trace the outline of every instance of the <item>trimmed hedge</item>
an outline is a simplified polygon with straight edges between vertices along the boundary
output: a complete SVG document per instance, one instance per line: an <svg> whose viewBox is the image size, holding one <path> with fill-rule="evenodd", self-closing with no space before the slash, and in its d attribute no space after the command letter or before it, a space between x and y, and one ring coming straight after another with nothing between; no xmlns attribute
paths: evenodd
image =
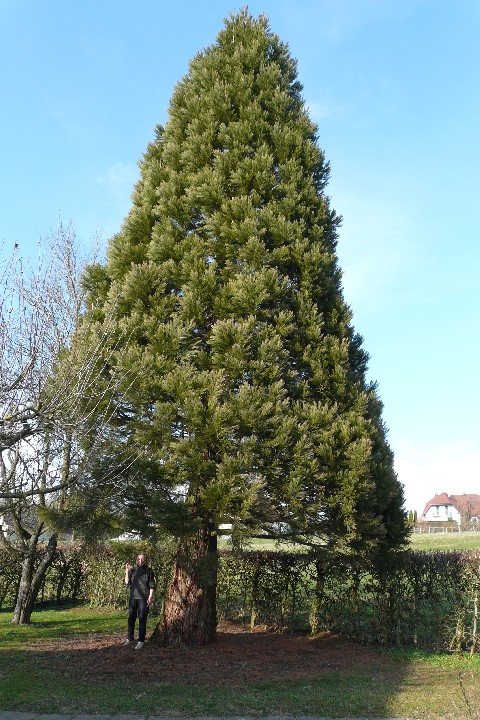
<svg viewBox="0 0 480 720"><path fill-rule="evenodd" d="M279 628L302 629L315 633L325 630L342 633L368 643L413 645L454 650L480 651L480 551L429 552L407 551L397 556L396 566L380 574L344 556L323 558L309 554L270 551L236 553L222 550L219 555L218 594L217 610L220 619ZM109 545L92 547L65 545L59 548L40 593L39 601L59 603L81 599L93 605L126 607L129 594L123 583L125 563L132 560L141 549L146 551L157 577L157 591L154 612L161 613L172 572L176 549L170 544L150 546L144 544L117 542ZM19 565L0 553L0 606L13 606L20 573Z"/></svg>

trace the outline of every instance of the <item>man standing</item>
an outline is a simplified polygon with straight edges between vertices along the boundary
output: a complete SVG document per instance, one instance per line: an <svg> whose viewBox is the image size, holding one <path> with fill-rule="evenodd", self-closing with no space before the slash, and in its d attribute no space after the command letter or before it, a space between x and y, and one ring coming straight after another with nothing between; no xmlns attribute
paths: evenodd
<svg viewBox="0 0 480 720"><path fill-rule="evenodd" d="M134 632L136 619L138 614L139 626L138 642L135 646L135 650L139 650L143 648L145 640L148 610L153 601L155 586L155 578L152 569L147 566L146 561L146 554L140 553L136 559L136 567L135 571L130 563L126 563L125 572L125 584L130 587L130 594L128 620L128 638L124 645L129 645L134 642Z"/></svg>

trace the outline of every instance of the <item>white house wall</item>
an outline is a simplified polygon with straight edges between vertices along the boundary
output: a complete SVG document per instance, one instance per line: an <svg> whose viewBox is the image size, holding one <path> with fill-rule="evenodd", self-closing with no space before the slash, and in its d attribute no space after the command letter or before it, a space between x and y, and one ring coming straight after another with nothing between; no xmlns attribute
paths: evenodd
<svg viewBox="0 0 480 720"><path fill-rule="evenodd" d="M460 513L454 507L450 505L447 506L443 505L438 506L431 506L425 515L425 520L434 522L436 521L440 521L444 522L449 520L457 522L460 522L461 518Z"/></svg>

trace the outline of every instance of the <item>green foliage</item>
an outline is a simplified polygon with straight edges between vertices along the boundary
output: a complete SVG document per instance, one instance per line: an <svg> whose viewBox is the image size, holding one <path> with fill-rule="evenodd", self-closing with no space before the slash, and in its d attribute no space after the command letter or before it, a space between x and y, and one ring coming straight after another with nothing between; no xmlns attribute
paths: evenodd
<svg viewBox="0 0 480 720"><path fill-rule="evenodd" d="M2 549L0 549L0 607L13 605L15 600L20 576L20 565L17 557L13 557L7 553Z"/></svg>
<svg viewBox="0 0 480 720"><path fill-rule="evenodd" d="M110 240L106 267L92 266L85 276L90 316L98 321L97 332L102 333L104 317L116 317L119 334L109 351L109 365L127 379L103 463L114 465L129 450L136 459L118 470L114 511L124 516L128 526L153 539L160 529L176 536L194 535L201 525L215 533L221 523L231 523L234 537L262 532L380 558L403 544L407 536L402 490L394 473L376 389L365 381L367 355L352 325L350 311L343 298L336 248L339 221L325 193L329 168L302 99L294 60L262 16L255 19L245 10L227 20L215 43L196 56L172 96L167 125L159 127L140 164L141 176L133 195L133 205L119 233Z"/></svg>
<svg viewBox="0 0 480 720"><path fill-rule="evenodd" d="M305 628L309 622L308 608L312 601L312 574L314 567L311 555L264 551L239 554L221 553L220 560L218 591L218 610L220 618L248 621L252 627L259 623L281 628L288 627L292 629Z"/></svg>
<svg viewBox="0 0 480 720"><path fill-rule="evenodd" d="M72 602L84 597L84 568L82 560L82 548L78 545L68 543L57 547L53 561L43 579L37 599L38 603L46 602L59 604L63 602ZM21 564L22 559L18 555L15 559L0 549L0 607L12 607L15 603L22 569ZM36 549L34 569L38 567L42 557L44 546L38 545Z"/></svg>

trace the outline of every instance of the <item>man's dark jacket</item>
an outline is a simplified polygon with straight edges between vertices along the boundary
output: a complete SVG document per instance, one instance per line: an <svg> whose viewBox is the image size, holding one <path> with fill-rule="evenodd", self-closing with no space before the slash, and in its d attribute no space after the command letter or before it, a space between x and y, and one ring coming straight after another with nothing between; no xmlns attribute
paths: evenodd
<svg viewBox="0 0 480 720"><path fill-rule="evenodd" d="M129 578L130 594L130 600L139 599L147 600L149 595L150 589L155 589L156 585L153 570L147 566L138 566L130 572Z"/></svg>

